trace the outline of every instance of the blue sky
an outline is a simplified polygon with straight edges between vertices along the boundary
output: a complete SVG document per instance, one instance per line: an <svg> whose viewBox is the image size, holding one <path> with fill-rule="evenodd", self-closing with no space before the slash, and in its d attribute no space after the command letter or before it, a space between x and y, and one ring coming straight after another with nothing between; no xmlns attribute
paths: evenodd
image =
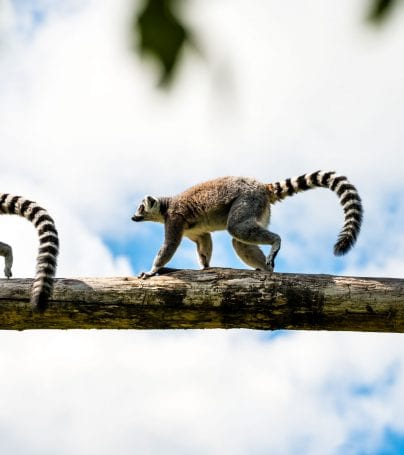
<svg viewBox="0 0 404 455"><path fill-rule="evenodd" d="M404 277L403 133L404 103L404 67L400 57L404 52L404 11L399 10L384 28L375 30L363 21L368 1L258 2L253 9L247 0L190 1L186 11L199 39L204 57L188 51L174 88L166 94L154 88L157 77L152 67L130 51L129 29L134 5L130 0L0 1L0 149L2 153L1 179L3 191L22 194L43 204L55 218L62 242L57 276L130 276L149 268L164 236L162 226L129 220L142 196L176 194L191 185L220 175L250 175L267 183L323 168L345 173L360 191L365 210L364 226L354 249L342 258L333 257L332 248L342 224L342 211L334 194L325 190L306 192L273 207L271 229L283 237L276 267L279 272L330 273L363 276ZM401 335L361 333L217 331L56 331L0 332L0 451L4 453L119 454L140 453L263 454L398 454L403 452L404 425L404 342ZM37 244L35 229L20 218L1 217L1 240L14 246L14 277L33 276ZM233 252L228 234L216 233L212 266L244 267ZM185 240L170 265L177 267L198 267L194 245Z"/></svg>
<svg viewBox="0 0 404 455"><path fill-rule="evenodd" d="M404 438L403 434L397 433L388 429L386 429L380 448L378 452L381 455L386 455L400 453L404 452Z"/></svg>

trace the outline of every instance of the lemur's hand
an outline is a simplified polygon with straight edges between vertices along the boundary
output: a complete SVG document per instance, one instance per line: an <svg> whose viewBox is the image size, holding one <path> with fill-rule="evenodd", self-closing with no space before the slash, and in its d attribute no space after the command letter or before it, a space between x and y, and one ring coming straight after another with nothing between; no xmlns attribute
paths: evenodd
<svg viewBox="0 0 404 455"><path fill-rule="evenodd" d="M5 275L8 279L12 276L12 272L10 267L6 266L4 269L4 273Z"/></svg>
<svg viewBox="0 0 404 455"><path fill-rule="evenodd" d="M273 273L274 267L274 258L270 254L266 260L266 270L271 273Z"/></svg>
<svg viewBox="0 0 404 455"><path fill-rule="evenodd" d="M151 277L156 275L157 273L158 272L150 271L148 272L141 272L138 276L139 279L143 279L143 280Z"/></svg>
<svg viewBox="0 0 404 455"><path fill-rule="evenodd" d="M160 268L156 270L152 270L148 272L143 272L138 275L139 280L140 279L146 279L153 276L159 275L163 275L183 270L184 269L165 267L160 267Z"/></svg>

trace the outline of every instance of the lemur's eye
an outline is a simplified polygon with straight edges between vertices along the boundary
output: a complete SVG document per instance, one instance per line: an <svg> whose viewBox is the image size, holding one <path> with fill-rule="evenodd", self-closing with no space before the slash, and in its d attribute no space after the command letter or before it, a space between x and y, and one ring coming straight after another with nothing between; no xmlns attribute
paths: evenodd
<svg viewBox="0 0 404 455"><path fill-rule="evenodd" d="M142 203L139 207L139 209L138 209L140 213L143 213L145 209L143 204Z"/></svg>

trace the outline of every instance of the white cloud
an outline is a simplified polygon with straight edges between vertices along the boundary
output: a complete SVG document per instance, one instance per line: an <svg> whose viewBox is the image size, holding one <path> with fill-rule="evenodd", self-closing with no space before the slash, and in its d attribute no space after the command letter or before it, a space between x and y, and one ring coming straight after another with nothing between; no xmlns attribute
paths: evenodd
<svg viewBox="0 0 404 455"><path fill-rule="evenodd" d="M75 212L66 207L62 207L57 196L56 197L40 184L32 182L29 178L22 179L18 174L7 175L0 173L0 177L6 190L11 194L22 195L36 202L46 208L55 221L60 240L60 254L58 260L57 276L67 277L76 276L121 276L134 275L127 258L123 257L114 258L97 233L82 222ZM0 219L1 227L1 236L0 240L12 246L14 259L13 272L13 277L34 277L38 244L38 236L33 224L17 216L2 215ZM0 269L4 269L1 264Z"/></svg>
<svg viewBox="0 0 404 455"><path fill-rule="evenodd" d="M344 453L338 449L359 429L365 435L362 448L374 452L386 425L402 432L403 412L403 358L399 335L307 333L299 332L267 342L247 331L146 332L72 331L68 332L51 332L1 333L1 345L7 344L10 348L1 355L1 367L6 373L0 377L2 406L0 410L2 433L7 435L0 443L3 452L26 453L53 452L56 446L58 453L133 453L134 449L142 453L271 453ZM366 395L356 390L374 385L375 389Z"/></svg>

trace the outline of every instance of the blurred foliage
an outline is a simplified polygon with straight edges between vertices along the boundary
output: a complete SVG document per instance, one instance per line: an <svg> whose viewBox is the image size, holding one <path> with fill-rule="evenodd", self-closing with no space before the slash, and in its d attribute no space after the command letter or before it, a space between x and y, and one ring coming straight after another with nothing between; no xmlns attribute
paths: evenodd
<svg viewBox="0 0 404 455"><path fill-rule="evenodd" d="M144 0L140 7L137 0L132 26L133 38L137 52L150 58L156 63L159 70L159 86L168 87L174 78L176 69L181 61L184 47L190 45L196 50L198 46L193 37L181 7L188 0ZM369 6L367 17L371 22L378 25L384 23L392 13L395 8L403 0L368 0ZM40 14L44 14L43 5L37 0L11 0L11 5L19 15L28 10L32 22L37 23ZM0 0L0 15L5 14L1 7L4 6ZM250 7L254 7L253 2Z"/></svg>
<svg viewBox="0 0 404 455"><path fill-rule="evenodd" d="M145 4L139 12L136 12L134 20L134 29L137 39L136 46L141 55L146 55L152 58L157 63L160 68L159 86L166 86L170 84L181 58L181 52L186 44L192 44L191 35L180 13L180 6L181 0L146 0Z"/></svg>
<svg viewBox="0 0 404 455"><path fill-rule="evenodd" d="M160 73L159 86L168 86L172 80L176 69L181 60L181 51L186 44L192 44L191 34L184 18L181 14L180 6L181 0L146 0L140 11L135 13L134 26L134 30L136 38L136 46L141 55L148 55L155 61L160 68ZM384 23L394 8L401 0L369 0L369 6L368 19L375 24L379 24Z"/></svg>
<svg viewBox="0 0 404 455"><path fill-rule="evenodd" d="M372 0L368 17L370 21L379 24L385 21L385 20L391 13L394 8L399 2L401 0Z"/></svg>

